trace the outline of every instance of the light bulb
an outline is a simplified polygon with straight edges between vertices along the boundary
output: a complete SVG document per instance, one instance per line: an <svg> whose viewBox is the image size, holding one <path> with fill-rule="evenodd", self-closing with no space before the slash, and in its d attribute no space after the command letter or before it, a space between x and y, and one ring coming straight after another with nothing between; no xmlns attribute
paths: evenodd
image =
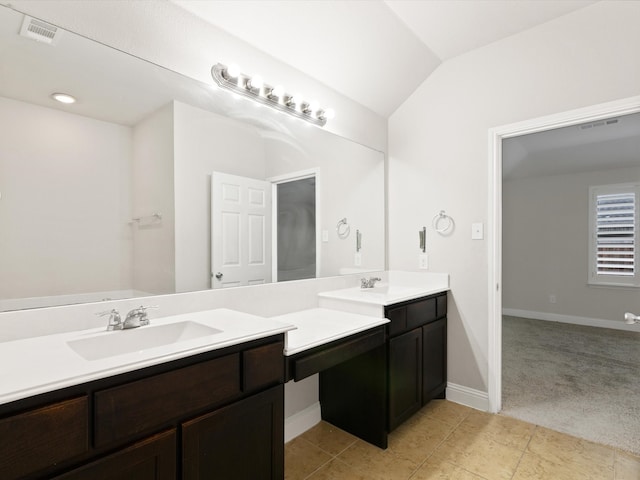
<svg viewBox="0 0 640 480"><path fill-rule="evenodd" d="M264 84L264 82L263 78L259 75L255 75L247 81L247 88L249 89L253 89L260 90Z"/></svg>
<svg viewBox="0 0 640 480"><path fill-rule="evenodd" d="M280 98L282 97L284 93L284 88L280 85L276 85L271 91L270 96L274 98Z"/></svg>
<svg viewBox="0 0 640 480"><path fill-rule="evenodd" d="M327 108L324 113L324 117L329 120L335 118L335 112L333 109L329 108Z"/></svg>
<svg viewBox="0 0 640 480"><path fill-rule="evenodd" d="M315 101L311 101L309 104L309 107L308 107L311 112L315 112L319 110L319 102Z"/></svg>
<svg viewBox="0 0 640 480"><path fill-rule="evenodd" d="M72 96L68 94L62 93L53 93L50 97L57 101L66 104L72 104L76 102L76 99Z"/></svg>
<svg viewBox="0 0 640 480"><path fill-rule="evenodd" d="M237 78L240 73L240 69L238 65L236 64L231 64L227 69L227 75L232 78Z"/></svg>
<svg viewBox="0 0 640 480"><path fill-rule="evenodd" d="M296 108L301 102L301 94L297 93L291 96L290 96L286 102L286 105L292 108Z"/></svg>

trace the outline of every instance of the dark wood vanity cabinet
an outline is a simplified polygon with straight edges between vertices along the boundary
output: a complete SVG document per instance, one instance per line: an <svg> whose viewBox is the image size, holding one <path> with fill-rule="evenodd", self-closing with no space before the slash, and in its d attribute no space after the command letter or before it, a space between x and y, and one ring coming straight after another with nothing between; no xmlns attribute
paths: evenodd
<svg viewBox="0 0 640 480"><path fill-rule="evenodd" d="M60 390L0 406L0 478L4 480L33 479L82 480L157 480L229 478L244 480L284 478L284 335L281 334Z"/></svg>
<svg viewBox="0 0 640 480"><path fill-rule="evenodd" d="M284 415L283 386L278 386L182 424L183 480L235 479L242 480L271 479L284 479L284 465L281 460L284 454Z"/></svg>
<svg viewBox="0 0 640 480"><path fill-rule="evenodd" d="M444 398L446 386L446 349L447 341L446 324L446 293L392 305L385 309L385 315L390 321L387 327L389 336L388 345L388 428L390 432L411 416L430 400L434 398Z"/></svg>
<svg viewBox="0 0 640 480"><path fill-rule="evenodd" d="M150 437L129 447L91 462L67 473L55 477L51 480L109 480L113 479L122 480L176 480L176 431L174 429Z"/></svg>

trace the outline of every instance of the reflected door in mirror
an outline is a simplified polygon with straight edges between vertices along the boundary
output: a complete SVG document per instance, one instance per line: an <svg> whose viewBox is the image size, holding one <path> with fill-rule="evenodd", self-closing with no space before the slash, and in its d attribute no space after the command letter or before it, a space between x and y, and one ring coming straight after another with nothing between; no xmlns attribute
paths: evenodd
<svg viewBox="0 0 640 480"><path fill-rule="evenodd" d="M212 289L261 284L271 282L271 184L265 181L213 171L212 176Z"/></svg>

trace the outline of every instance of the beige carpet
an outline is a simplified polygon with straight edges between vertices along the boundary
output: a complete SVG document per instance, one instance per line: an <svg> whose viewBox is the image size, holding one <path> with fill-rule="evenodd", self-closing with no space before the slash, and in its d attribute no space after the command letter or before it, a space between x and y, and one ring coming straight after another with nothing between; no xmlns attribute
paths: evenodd
<svg viewBox="0 0 640 480"><path fill-rule="evenodd" d="M582 326L503 316L503 345L502 414L586 439L620 448L640 455L640 333Z"/></svg>

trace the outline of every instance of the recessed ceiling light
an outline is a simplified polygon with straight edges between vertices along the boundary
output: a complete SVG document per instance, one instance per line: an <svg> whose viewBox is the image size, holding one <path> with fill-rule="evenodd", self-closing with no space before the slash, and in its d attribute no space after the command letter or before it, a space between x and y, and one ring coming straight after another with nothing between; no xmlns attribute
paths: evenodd
<svg viewBox="0 0 640 480"><path fill-rule="evenodd" d="M53 93L50 97L59 102L67 104L72 104L76 102L76 98L72 96L64 93Z"/></svg>

